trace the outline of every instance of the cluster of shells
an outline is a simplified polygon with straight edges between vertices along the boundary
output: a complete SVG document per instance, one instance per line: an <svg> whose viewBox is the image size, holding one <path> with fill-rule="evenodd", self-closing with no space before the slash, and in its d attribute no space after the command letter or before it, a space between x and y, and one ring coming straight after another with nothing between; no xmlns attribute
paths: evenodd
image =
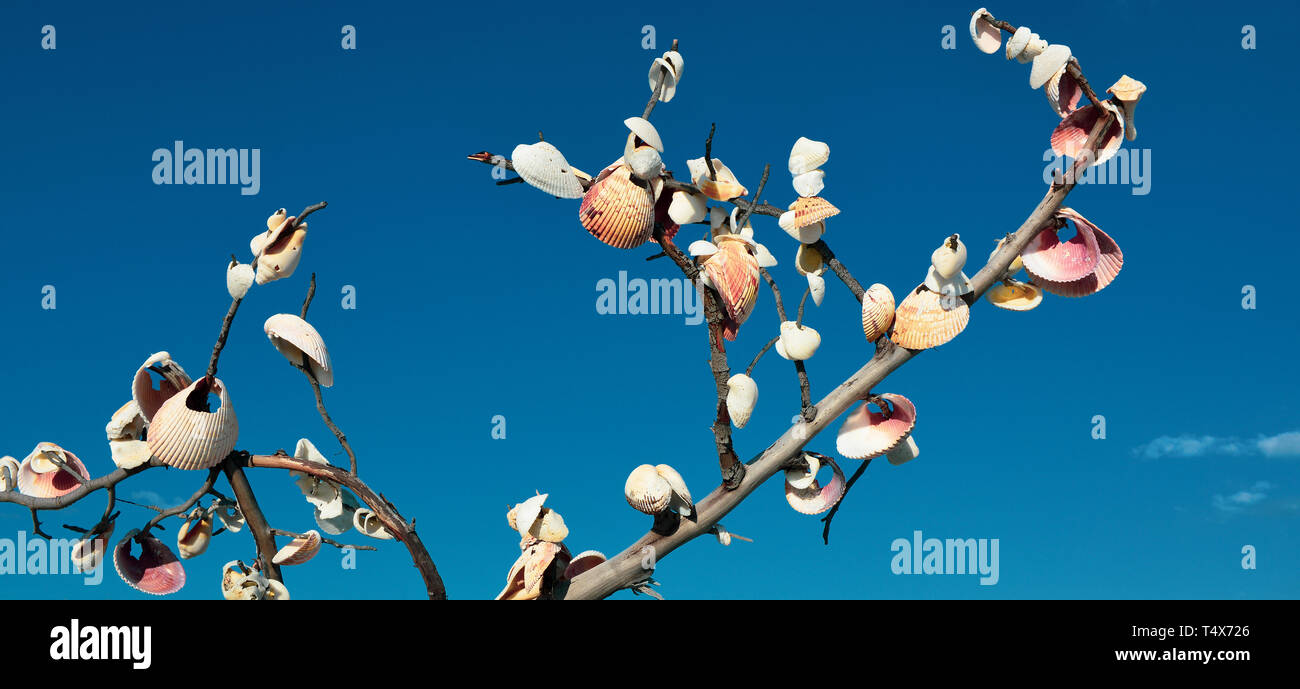
<svg viewBox="0 0 1300 689"><path fill-rule="evenodd" d="M564 542L569 532L560 513L543 505L549 494L538 494L510 508L507 513L507 524L520 535L520 554L509 570L505 588L496 596L496 600L529 600L548 599L555 596L557 588L563 586L570 580L604 562L606 558L602 553L592 550L584 551L573 557Z"/></svg>

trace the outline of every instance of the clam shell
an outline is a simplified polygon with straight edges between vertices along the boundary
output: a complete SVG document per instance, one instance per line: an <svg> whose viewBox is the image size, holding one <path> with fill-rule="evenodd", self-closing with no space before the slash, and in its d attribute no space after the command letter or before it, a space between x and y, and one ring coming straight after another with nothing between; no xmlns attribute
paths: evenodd
<svg viewBox="0 0 1300 689"><path fill-rule="evenodd" d="M738 329L752 312L757 300L760 276L757 258L751 252L750 245L741 237L734 235L719 235L718 240L718 251L704 260L703 272L719 295L728 321L724 326L724 339L734 340Z"/></svg>
<svg viewBox="0 0 1300 689"><path fill-rule="evenodd" d="M1022 26L1017 28L1013 34L1008 40L1006 46L1006 59L1011 60L1019 57L1034 35L1030 28Z"/></svg>
<svg viewBox="0 0 1300 689"><path fill-rule="evenodd" d="M625 156L625 161L631 169L634 176L641 180L648 180L659 177L663 172L664 168L660 154L652 147L644 145L632 150L629 156Z"/></svg>
<svg viewBox="0 0 1300 689"><path fill-rule="evenodd" d="M786 485L801 490L808 489L814 483L821 464L814 454L804 453L801 458L805 463L804 468L787 469L785 473Z"/></svg>
<svg viewBox="0 0 1300 689"><path fill-rule="evenodd" d="M991 303L999 308L1014 311L1028 311L1037 307L1042 302L1042 290L1033 284L1014 281L1008 281L1008 283L997 285L983 295Z"/></svg>
<svg viewBox="0 0 1300 689"><path fill-rule="evenodd" d="M277 314L268 318L264 324L264 330L271 342L281 354L293 364L299 366L303 365L303 354L307 355L307 363L317 382L324 387L331 387L333 382L332 368L329 355L323 339L315 328L298 316L291 314Z"/></svg>
<svg viewBox="0 0 1300 689"><path fill-rule="evenodd" d="M226 276L226 284L230 298L238 300L244 298L255 280L255 273L252 265L233 262L228 265Z"/></svg>
<svg viewBox="0 0 1300 689"><path fill-rule="evenodd" d="M810 273L806 275L809 285L809 293L815 305L820 306L823 301L825 293L825 280L819 275Z"/></svg>
<svg viewBox="0 0 1300 689"><path fill-rule="evenodd" d="M791 224L793 228L803 228L838 214L840 211L828 201L823 198L815 196L801 197L789 208L795 213Z"/></svg>
<svg viewBox="0 0 1300 689"><path fill-rule="evenodd" d="M527 536L533 529L542 513L543 505L549 494L538 494L516 505L512 510L513 518L508 513L508 522L513 521L512 528L519 532L521 536Z"/></svg>
<svg viewBox="0 0 1300 689"><path fill-rule="evenodd" d="M206 378L201 378L166 401L154 417L148 431L148 446L153 455L169 466L186 470L207 469L219 463L234 449L238 436L238 422L227 390L220 379L214 379L212 392L220 396L220 407L216 412L203 411L208 402L209 387Z"/></svg>
<svg viewBox="0 0 1300 689"><path fill-rule="evenodd" d="M736 428L743 428L750 418L758 397L758 388L755 381L746 374L740 373L730 377L728 381L728 388L726 396L726 404L729 416Z"/></svg>
<svg viewBox="0 0 1300 689"><path fill-rule="evenodd" d="M814 170L809 172L794 176L792 183L797 194L802 197L813 197L820 193L824 187L824 179L825 173L821 170Z"/></svg>
<svg viewBox="0 0 1300 689"><path fill-rule="evenodd" d="M1055 74L1067 64L1071 56L1071 52L1068 46L1057 44L1051 44L1033 59L1029 81L1031 88L1036 89L1042 86Z"/></svg>
<svg viewBox="0 0 1300 689"><path fill-rule="evenodd" d="M756 244L754 248L757 265L761 268L773 267L779 264L774 255L762 244Z"/></svg>
<svg viewBox="0 0 1300 689"><path fill-rule="evenodd" d="M862 322L864 334L869 342L875 342L888 331L894 320L895 310L895 302L891 291L884 285L880 283L874 283L864 293L862 303Z"/></svg>
<svg viewBox="0 0 1300 689"><path fill-rule="evenodd" d="M820 275L825 272L826 267L821 253L810 244L801 244L797 250L795 264L796 269L800 274L805 275L813 274Z"/></svg>
<svg viewBox="0 0 1300 689"><path fill-rule="evenodd" d="M153 595L166 595L177 592L186 584L186 574L182 563L170 549L158 539L150 535L140 536L141 554L137 556L131 554L132 544L139 534L137 530L132 530L116 546L114 552L114 565L119 576L130 586L139 591Z"/></svg>
<svg viewBox="0 0 1300 689"><path fill-rule="evenodd" d="M20 463L16 476L16 486L19 493L40 498L55 498L72 492L81 486L74 473L89 480L89 474L84 464L75 454L62 448L54 443L42 442ZM44 456L47 453L57 456L73 473L60 468Z"/></svg>
<svg viewBox="0 0 1300 689"><path fill-rule="evenodd" d="M564 579L572 579L583 573L590 570L606 561L606 557L603 553L593 550L588 550L575 555L571 560L564 573Z"/></svg>
<svg viewBox="0 0 1300 689"><path fill-rule="evenodd" d="M1089 233L1095 238L1099 253L1095 269L1091 274L1072 282L1056 281L1036 276L1030 272L1033 282L1049 293L1067 297L1080 297L1094 294L1109 285L1119 273L1123 264L1123 254L1115 241L1098 227L1087 220L1070 208L1061 208L1057 213L1074 221L1078 234Z"/></svg>
<svg viewBox="0 0 1300 689"><path fill-rule="evenodd" d="M919 449L913 436L909 435L906 439L893 449L886 455L888 461L893 465L900 465L910 461L919 456Z"/></svg>
<svg viewBox="0 0 1300 689"><path fill-rule="evenodd" d="M291 229L297 218L289 216L276 228L268 231L265 235L254 238L250 245L256 258L256 273L255 282L260 285L266 284L272 281L289 277L293 274L300 260L308 225L304 222L295 229Z"/></svg>
<svg viewBox="0 0 1300 689"><path fill-rule="evenodd" d="M316 530L311 530L295 538L288 544L278 550L272 560L274 564L287 566L305 563L314 557L320 549L322 541L321 535Z"/></svg>
<svg viewBox="0 0 1300 689"><path fill-rule="evenodd" d="M684 73L684 58L677 50L669 50L663 54L663 58L670 64L679 83Z"/></svg>
<svg viewBox="0 0 1300 689"><path fill-rule="evenodd" d="M17 489L17 479L20 469L20 462L15 458L11 456L0 457L0 492L9 492Z"/></svg>
<svg viewBox="0 0 1300 689"><path fill-rule="evenodd" d="M797 176L813 172L826 163L829 157L829 147L826 143L812 140L801 136L795 143L792 148L788 164L789 171L792 175Z"/></svg>
<svg viewBox="0 0 1300 689"><path fill-rule="evenodd" d="M353 519L353 526L360 532L373 538L388 540L393 539L393 535L385 528L377 515L367 508L359 508L354 511L352 515Z"/></svg>
<svg viewBox="0 0 1300 689"><path fill-rule="evenodd" d="M1083 94L1081 88L1078 83L1065 67L1053 75L1045 85L1044 92L1053 110L1062 118L1066 117L1078 109L1078 104Z"/></svg>
<svg viewBox="0 0 1300 689"><path fill-rule="evenodd" d="M893 409L890 419L885 419L883 414L871 410L869 403L865 401L846 418L837 434L837 453L849 459L869 459L889 452L910 435L916 423L916 409L912 402L902 395L886 393L879 396L889 402Z"/></svg>
<svg viewBox="0 0 1300 689"><path fill-rule="evenodd" d="M778 354L789 360L800 361L806 360L812 357L819 347L821 340L819 333L805 324L798 325L793 321L784 321L780 327L780 338L778 342Z"/></svg>
<svg viewBox="0 0 1300 689"><path fill-rule="evenodd" d="M1057 229L1049 228L1038 233L1022 251L1021 256L1025 268L1031 277L1045 279L1053 282L1064 283L1077 281L1095 272L1100 258L1100 247L1091 226L1076 222L1076 235L1064 242L1060 241Z"/></svg>
<svg viewBox="0 0 1300 689"><path fill-rule="evenodd" d="M969 320L969 308L965 301L959 298L955 299L956 303L951 309L945 309L940 294L926 289L913 291L896 309L892 339L895 344L909 349L918 350L940 346L957 336L966 326Z"/></svg>
<svg viewBox="0 0 1300 689"><path fill-rule="evenodd" d="M675 94L677 79L677 75L671 63L663 57L654 59L648 77L650 89L652 93L659 87L660 82L663 82L663 88L660 93L659 102L670 102Z"/></svg>
<svg viewBox="0 0 1300 689"><path fill-rule="evenodd" d="M580 222L587 231L601 241L616 248L626 249L635 248L650 239L653 232L655 200L649 187L634 180L630 167L620 165L593 183L584 196L578 214Z"/></svg>
<svg viewBox="0 0 1300 689"><path fill-rule="evenodd" d="M627 119L623 122L637 137L660 153L664 152L664 147L656 128L648 121L640 117L632 117Z"/></svg>
<svg viewBox="0 0 1300 689"><path fill-rule="evenodd" d="M97 569L103 561L104 556L107 551L107 540L111 537L115 527L115 522L110 522L106 530L102 533L91 536L86 536L76 542L71 550L70 555L74 570L83 573L90 573Z"/></svg>
<svg viewBox="0 0 1300 689"><path fill-rule="evenodd" d="M560 543L567 538L569 531L563 519L559 513L549 508L542 508L541 515L526 534L542 541L554 543Z"/></svg>
<svg viewBox="0 0 1300 689"><path fill-rule="evenodd" d="M673 494L671 485L658 472L654 465L644 464L634 468L625 483L625 498L632 507L646 514L656 515L667 510Z"/></svg>
<svg viewBox="0 0 1300 689"><path fill-rule="evenodd" d="M204 553L210 543L212 532L212 519L204 512L196 508L194 512L181 526L177 534L177 548L182 559L190 559Z"/></svg>
<svg viewBox="0 0 1300 689"><path fill-rule="evenodd" d="M738 180L732 171L719 159L712 159L716 180L711 178L704 157L692 159L687 162L692 181L706 196L717 201L728 201L733 198L748 196L748 191Z"/></svg>
<svg viewBox="0 0 1300 689"><path fill-rule="evenodd" d="M791 507L802 514L811 515L820 514L829 510L841 499L846 489L846 480L842 471L832 458L815 453L805 453L814 456L820 461L822 467L829 466L833 474L832 480L822 487L816 479L805 489L797 489L787 483L785 487L786 498Z"/></svg>
<svg viewBox="0 0 1300 689"><path fill-rule="evenodd" d="M1076 110L1066 117L1062 121L1054 130L1051 137L1051 147L1056 154L1077 159L1082 151L1092 128L1103 111L1095 105L1088 105ZM1124 136L1124 119L1117 109L1107 101L1103 101L1103 105L1118 115L1101 139L1101 148L1091 166L1104 163L1116 154L1122 144Z"/></svg>
<svg viewBox="0 0 1300 689"><path fill-rule="evenodd" d="M548 142L540 141L533 144L522 144L515 147L511 155L511 162L516 172L526 183L555 197L569 199L582 198L584 190L581 182L561 152Z"/></svg>
<svg viewBox="0 0 1300 689"><path fill-rule="evenodd" d="M708 214L707 197L683 191L674 191L671 196L671 200L668 210L668 214L672 221L680 225L703 222Z"/></svg>
<svg viewBox="0 0 1300 689"><path fill-rule="evenodd" d="M985 8L981 8L972 14L969 26L970 35L976 47L983 53L990 54L997 52L1002 42L1000 30L988 22L988 17L992 17Z"/></svg>
<svg viewBox="0 0 1300 689"><path fill-rule="evenodd" d="M657 474L666 481L670 487L672 495L670 500L669 509L675 510L683 516L690 516L694 509L694 503L683 477L672 467L666 464L660 464L655 467Z"/></svg>
<svg viewBox="0 0 1300 689"><path fill-rule="evenodd" d="M691 243L688 247L688 255L701 257L710 256L718 252L718 248L714 243L704 240L698 240Z"/></svg>
<svg viewBox="0 0 1300 689"><path fill-rule="evenodd" d="M176 362L172 360L167 352L163 351L151 355L136 372L132 386L132 396L145 420L150 421L162 404L181 390L190 386L192 380ZM162 378L155 389L149 370L151 366L162 371Z"/></svg>

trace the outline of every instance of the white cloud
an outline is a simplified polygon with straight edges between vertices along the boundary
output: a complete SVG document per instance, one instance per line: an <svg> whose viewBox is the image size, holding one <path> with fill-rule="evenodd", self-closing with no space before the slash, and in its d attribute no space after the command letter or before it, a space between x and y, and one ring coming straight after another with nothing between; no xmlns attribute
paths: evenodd
<svg viewBox="0 0 1300 689"><path fill-rule="evenodd" d="M1269 457L1300 456L1300 431L1292 431L1269 437L1261 437L1256 441L1259 451Z"/></svg>
<svg viewBox="0 0 1300 689"><path fill-rule="evenodd" d="M1134 449L1134 454L1149 459L1158 459L1166 457L1234 456L1261 455L1268 457L1300 457L1300 430L1268 436L1261 435L1252 440L1244 440L1234 437L1228 437L1184 435L1159 437Z"/></svg>
<svg viewBox="0 0 1300 689"><path fill-rule="evenodd" d="M1212 504L1215 508L1225 512L1238 512L1248 507L1259 504L1268 498L1268 493L1273 487L1268 481L1257 481L1250 489L1239 491L1228 496L1217 494L1213 496Z"/></svg>

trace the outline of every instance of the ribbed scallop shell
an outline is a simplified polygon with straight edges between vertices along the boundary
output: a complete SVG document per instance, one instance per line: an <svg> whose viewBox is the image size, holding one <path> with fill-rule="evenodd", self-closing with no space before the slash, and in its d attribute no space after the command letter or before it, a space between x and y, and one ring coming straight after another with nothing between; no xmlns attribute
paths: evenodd
<svg viewBox="0 0 1300 689"><path fill-rule="evenodd" d="M918 350L940 346L957 336L966 326L969 320L969 308L964 300L956 298L951 309L944 310L941 294L928 290L914 291L896 308L894 329L892 339L895 344L909 349Z"/></svg>
<svg viewBox="0 0 1300 689"><path fill-rule="evenodd" d="M321 536L316 530L311 530L293 539L290 543L279 549L272 560L274 564L287 566L305 563L314 557L318 552L322 542Z"/></svg>
<svg viewBox="0 0 1300 689"><path fill-rule="evenodd" d="M837 452L848 459L868 459L885 454L893 449L911 433L916 423L916 408L905 396L887 393L879 396L891 404L893 411L889 419L885 419L883 414L871 410L869 403L865 401L846 418L838 433L837 440Z"/></svg>
<svg viewBox="0 0 1300 689"><path fill-rule="evenodd" d="M821 170L815 170L795 176L792 181L793 188L800 197L813 197L819 194L824 188L824 181L825 173Z"/></svg>
<svg viewBox="0 0 1300 689"><path fill-rule="evenodd" d="M68 494L77 489L81 484L73 474L59 468L43 456L46 452L55 455L70 469L84 478L89 479L89 474L84 464L75 454L53 443L41 442L21 463L17 472L16 485L18 492L30 496L44 498L53 498Z"/></svg>
<svg viewBox="0 0 1300 689"><path fill-rule="evenodd" d="M1082 152L1087 141L1089 133L1103 111L1095 105L1087 105L1072 112L1055 128L1051 136L1051 147L1056 154L1077 159ZM1118 114L1108 129L1101 137L1101 147L1092 165L1104 163L1118 152L1124 137L1124 117L1107 101L1103 101L1106 107Z"/></svg>
<svg viewBox="0 0 1300 689"><path fill-rule="evenodd" d="M794 176L802 175L816 170L828 161L829 155L829 147L826 143L812 140L805 137L800 137L793 146L789 157L788 168L790 173Z"/></svg>
<svg viewBox="0 0 1300 689"><path fill-rule="evenodd" d="M114 549L114 562L117 573L131 587L142 592L154 595L166 595L177 592L186 584L186 573L181 562L173 552L158 539L150 535L144 536L141 540L141 552L138 557L131 554L132 544L137 534L133 529Z"/></svg>
<svg viewBox="0 0 1300 689"><path fill-rule="evenodd" d="M1031 88L1036 89L1046 84L1049 79L1067 64L1071 56L1071 52L1067 45L1051 44L1045 50L1033 59L1029 81Z"/></svg>
<svg viewBox="0 0 1300 689"><path fill-rule="evenodd" d="M308 225L304 222L295 229L290 229L296 221L296 216L285 217L281 225L262 236L261 241L256 237L250 247L257 257L257 272L255 280L257 284L263 285L275 280L286 278L292 275L300 261Z"/></svg>
<svg viewBox="0 0 1300 689"><path fill-rule="evenodd" d="M220 379L215 379L212 391L220 397L220 407L216 412L203 411L209 391L205 378L201 378L164 403L155 416L148 430L148 445L153 455L166 464L184 470L207 469L219 463L234 449L238 436L238 423L228 392Z"/></svg>
<svg viewBox="0 0 1300 689"><path fill-rule="evenodd" d="M707 258L703 264L704 273L721 297L724 309L729 321L724 330L724 338L734 340L739 327L746 321L755 306L758 294L760 275L757 258L750 251L749 245L741 236L724 234L717 237L718 251Z"/></svg>
<svg viewBox="0 0 1300 689"><path fill-rule="evenodd" d="M1085 219L1072 209L1062 208L1057 213L1075 221L1078 233L1090 232L1094 237L1099 249L1099 255L1094 272L1074 282L1053 281L1036 276L1031 272L1033 282L1049 293L1066 297L1080 297L1094 294L1109 285L1119 273L1123 264L1123 254L1115 241L1098 227Z"/></svg>
<svg viewBox="0 0 1300 689"><path fill-rule="evenodd" d="M750 418L758 396L758 388L755 381L746 374L740 373L730 377L728 381L728 389L726 397L726 404L729 416L736 428L743 428Z"/></svg>
<svg viewBox="0 0 1300 689"><path fill-rule="evenodd" d="M655 467L657 474L666 481L670 487L672 494L668 508L677 510L682 516L690 516L694 508L694 502L683 477L672 466L665 464L660 464Z"/></svg>
<svg viewBox="0 0 1300 689"><path fill-rule="evenodd" d="M1010 60L1019 58L1030 41L1034 34L1029 27L1020 26L1008 40L1006 46L1006 59Z"/></svg>
<svg viewBox="0 0 1300 689"><path fill-rule="evenodd" d="M792 227L801 228L809 226L838 214L840 211L828 201L821 197L812 196L808 197L800 197L789 209L794 212Z"/></svg>
<svg viewBox="0 0 1300 689"><path fill-rule="evenodd" d="M1076 223L1076 234L1065 242L1060 241L1057 229L1051 228L1040 231L1022 251L1021 256L1026 271L1034 278L1063 283L1077 281L1095 272L1100 258L1100 247L1092 228L1082 223Z"/></svg>
<svg viewBox="0 0 1300 689"><path fill-rule="evenodd" d="M1001 31L988 22L987 18L989 14L985 8L981 8L972 14L969 26L970 35L977 48L983 53L990 54L997 52L1002 43Z"/></svg>
<svg viewBox="0 0 1300 689"><path fill-rule="evenodd" d="M719 201L727 201L731 199L748 195L748 191L738 180L732 171L719 159L712 159L716 180L710 176L705 159L701 158L688 160L688 168L692 178L692 182L709 198Z"/></svg>
<svg viewBox="0 0 1300 689"><path fill-rule="evenodd" d="M511 155L511 161L516 173L530 185L549 194L560 198L571 199L581 198L584 193L582 184L560 151L548 142L540 141L534 144L520 145L516 146Z"/></svg>
<svg viewBox="0 0 1300 689"><path fill-rule="evenodd" d="M786 498L791 507L802 514L815 515L828 511L842 498L846 489L845 475L833 459L824 455L810 452L806 454L814 455L821 463L822 467L829 466L833 474L832 480L823 486L815 479L807 489L797 489L786 482L785 487Z"/></svg>
<svg viewBox="0 0 1300 689"><path fill-rule="evenodd" d="M264 331L277 350L295 365L302 365L302 354L307 354L309 365L318 383L324 387L331 387L333 382L332 368L328 352L322 337L316 329L303 319L293 314L276 314L267 319L264 324Z"/></svg>
<svg viewBox="0 0 1300 689"><path fill-rule="evenodd" d="M862 323L865 336L869 342L875 342L888 331L894 320L895 314L895 302L894 297L888 287L880 283L875 283L864 292L862 304Z"/></svg>
<svg viewBox="0 0 1300 689"><path fill-rule="evenodd" d="M179 364L172 360L167 352L163 351L150 356L136 372L132 386L132 396L145 420L150 421L162 404L181 390L189 386L193 382ZM151 366L163 371L163 377L155 390L149 370Z"/></svg>
<svg viewBox="0 0 1300 689"><path fill-rule="evenodd" d="M1051 106L1056 113L1063 118L1069 115L1078 109L1078 104L1083 94L1079 84L1064 66L1060 71L1053 75L1046 84L1044 92Z"/></svg>
<svg viewBox="0 0 1300 689"><path fill-rule="evenodd" d="M583 197L579 212L579 219L584 228L599 240L615 248L628 249L638 247L652 237L654 222L654 199L649 187L638 183L632 178L630 167L619 165L592 184Z"/></svg>
<svg viewBox="0 0 1300 689"><path fill-rule="evenodd" d="M552 584L567 568L570 563L570 558L567 548L561 544L539 541L534 541L523 548L521 554L512 567L507 578L507 586L495 599L500 600L531 600L539 598L548 583Z"/></svg>
<svg viewBox="0 0 1300 689"><path fill-rule="evenodd" d="M603 553L593 550L587 550L579 553L572 558L564 573L564 579L572 579L585 572L590 570L606 561L606 557Z"/></svg>
<svg viewBox="0 0 1300 689"><path fill-rule="evenodd" d="M1037 307L1042 302L1042 290L1034 284L1018 282L1011 282L998 285L986 292L985 297L988 301L999 308L1014 311L1028 311Z"/></svg>
<svg viewBox="0 0 1300 689"><path fill-rule="evenodd" d="M637 467L632 471L625 483L625 497L630 505L637 510L647 514L654 515L664 512L668 507L672 497L672 486L658 472L653 465L645 464Z"/></svg>
<svg viewBox="0 0 1300 689"><path fill-rule="evenodd" d="M540 540L559 544L567 538L569 531L560 513L548 508L544 508L528 534Z"/></svg>

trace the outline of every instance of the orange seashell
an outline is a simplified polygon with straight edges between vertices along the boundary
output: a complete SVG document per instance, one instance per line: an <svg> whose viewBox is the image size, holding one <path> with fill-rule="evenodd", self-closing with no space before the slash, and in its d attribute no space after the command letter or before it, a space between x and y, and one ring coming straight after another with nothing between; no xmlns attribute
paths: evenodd
<svg viewBox="0 0 1300 689"><path fill-rule="evenodd" d="M1078 159L1091 131L1104 111L1095 105L1089 105L1072 112L1056 127L1051 136L1051 147L1056 154ZM1116 115L1109 128L1100 138L1100 149L1091 165L1095 165L1106 162L1117 153L1124 139L1124 119L1117 109L1107 101L1103 101L1104 105Z"/></svg>
<svg viewBox="0 0 1300 689"><path fill-rule="evenodd" d="M54 455L70 469L84 478L89 479L88 471L80 459L74 454L53 443L42 442L20 463L16 478L16 487L20 493L34 497L47 498L59 497L75 491L81 484L73 473L60 468L45 456Z"/></svg>
<svg viewBox="0 0 1300 689"><path fill-rule="evenodd" d="M952 297L947 298L927 289L919 289L914 291L896 308L894 329L892 339L895 344L909 349L920 350L940 346L957 336L969 323L969 307L963 299ZM949 307L945 309L945 301Z"/></svg>
<svg viewBox="0 0 1300 689"><path fill-rule="evenodd" d="M137 590L154 595L167 595L180 590L186 583L186 574L182 564L175 554L158 539L150 535L143 536L140 541L141 553L138 557L131 555L131 543L138 534L138 530L132 530L123 540L118 543L114 551L114 565L119 575L128 585Z"/></svg>
<svg viewBox="0 0 1300 689"><path fill-rule="evenodd" d="M652 237L655 215L655 200L649 187L632 179L631 170L624 164L607 171L587 191L583 198L579 212L579 219L584 228L601 241L616 248L629 249L643 244Z"/></svg>
<svg viewBox="0 0 1300 689"><path fill-rule="evenodd" d="M872 412L866 400L846 418L837 435L837 452L848 459L868 459L888 453L909 436L915 426L917 413L914 404L902 395L887 393L878 396L892 405L892 413L887 420L882 412Z"/></svg>
<svg viewBox="0 0 1300 689"><path fill-rule="evenodd" d="M1075 281L1055 281L1030 273L1032 281L1044 290L1057 296L1072 297L1088 296L1097 292L1109 285L1119 273L1123 264L1123 254L1115 241L1098 227L1070 208L1061 208L1057 214L1074 221L1078 234L1092 236L1098 248L1098 257L1095 263L1095 269L1089 274Z"/></svg>
<svg viewBox="0 0 1300 689"><path fill-rule="evenodd" d="M180 469L191 470L207 469L221 462L234 448L238 435L238 424L228 392L219 378L215 379L210 389L205 376L170 398L158 411L148 429L148 446L153 455L166 464ZM220 400L220 408L213 412L207 410L209 392L217 394Z"/></svg>
<svg viewBox="0 0 1300 689"><path fill-rule="evenodd" d="M273 559L274 564L287 566L305 563L316 555L322 543L322 538L318 531L311 530L295 538L287 545L279 549Z"/></svg>
<svg viewBox="0 0 1300 689"><path fill-rule="evenodd" d="M715 289L721 297L727 321L724 325L724 339L734 340L739 328L749 316L756 304L760 278L758 262L748 243L741 236L722 234L716 238L718 251L707 258L703 265L703 270Z"/></svg>
<svg viewBox="0 0 1300 689"><path fill-rule="evenodd" d="M796 229L810 226L838 214L840 210L822 197L814 196L809 197L801 197L790 206L790 210L794 213L792 227Z"/></svg>
<svg viewBox="0 0 1300 689"><path fill-rule="evenodd" d="M868 341L874 342L887 332L894 321L895 313L895 301L891 291L884 285L880 283L872 284L864 293L862 304L862 321L864 333Z"/></svg>

